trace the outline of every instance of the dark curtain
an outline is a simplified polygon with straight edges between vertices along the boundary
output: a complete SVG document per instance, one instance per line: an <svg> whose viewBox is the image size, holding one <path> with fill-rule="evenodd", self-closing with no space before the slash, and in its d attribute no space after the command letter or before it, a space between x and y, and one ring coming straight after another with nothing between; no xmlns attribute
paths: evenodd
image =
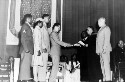
<svg viewBox="0 0 125 82"><path fill-rule="evenodd" d="M57 4L56 7L57 5L56 9L57 7L56 14L56 22L61 23L61 0L57 0Z"/></svg>
<svg viewBox="0 0 125 82"><path fill-rule="evenodd" d="M65 41L71 43L76 43L79 39L80 41L80 34L82 31L83 30L87 28L87 26L91 25L95 27L96 27L96 23L98 19L98 18L103 17L107 18L106 19L106 23L111 29L111 41L112 47L115 47L116 44L121 38L124 42L125 40L125 8L125 0L62 0L64 1L63 12L63 41ZM96 29L95 30L96 32Z"/></svg>
<svg viewBox="0 0 125 82"><path fill-rule="evenodd" d="M65 41L71 43L76 43L80 38L80 34L82 31L83 30L89 25L90 25L90 0L64 0L63 17L63 41Z"/></svg>
<svg viewBox="0 0 125 82"><path fill-rule="evenodd" d="M61 0L57 0L57 10L56 10L56 22L61 23ZM76 53L76 50L72 48L64 48L64 47L62 47L62 55L64 55L67 56L69 58L69 61L71 57L70 57L72 54ZM65 34L66 30L64 30L65 26L63 26L64 24L63 23L64 23L64 20L62 21L63 22L62 24L63 24L62 26L62 29L61 29L63 33ZM63 5L63 8L65 6L65 3L63 1L64 5ZM64 10L63 12L65 12ZM70 28L69 26L68 28ZM66 43L67 41L65 41ZM64 35L62 37L63 37ZM64 0L65 1L65 0ZM68 1L68 0L67 1ZM64 13L63 13L64 14ZM64 19L64 18L63 18ZM68 33L68 32L67 33ZM66 36L65 36L66 37ZM64 40L63 41L64 41Z"/></svg>

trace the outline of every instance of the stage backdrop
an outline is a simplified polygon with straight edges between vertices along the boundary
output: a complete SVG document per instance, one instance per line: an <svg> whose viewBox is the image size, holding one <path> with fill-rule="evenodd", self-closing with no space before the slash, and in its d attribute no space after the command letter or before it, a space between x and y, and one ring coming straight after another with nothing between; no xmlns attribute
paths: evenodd
<svg viewBox="0 0 125 82"><path fill-rule="evenodd" d="M7 35L6 44L9 45L18 45L19 41L18 40L18 32L20 31L21 25L20 27L20 22L25 14L32 14L33 18L33 21L37 18L42 16L44 14L50 14L51 16L51 0L9 0L9 4L8 13L9 14L8 17L9 21L8 19Z"/></svg>
<svg viewBox="0 0 125 82"><path fill-rule="evenodd" d="M111 29L112 34L111 35L111 42L113 47L115 46L118 41L119 40L121 39L125 41L125 21L125 0L61 0L57 0L60 5L60 2L63 1L63 12L62 21L63 27L62 31L63 35L63 41L65 41L71 43L76 43L79 39L80 41L80 34L82 30L83 30L89 25L95 26L96 23L98 18L102 16L106 18L107 20L107 24ZM8 37L7 31L8 21L7 23L8 17L9 15L7 14L11 12L8 12L8 9L9 1L13 2L15 0L0 0L0 19L0 57L3 58L4 58L5 54L10 55L14 54L9 52L15 52L16 48L17 50L17 45L13 45L8 42L6 42L6 37ZM14 30L9 30L10 32L12 36L13 37L17 38L14 36L12 34L16 35L16 31ZM23 1L29 1L32 3L31 1L39 1L37 0L20 0ZM14 40L11 37L10 41ZM60 18L61 15L58 15L58 17ZM59 6L56 11L59 10ZM59 19L58 23L61 20ZM47 1L49 0L45 0L43 1ZM17 8L13 9L16 10L16 9ZM15 6L17 5L12 5ZM56 14L58 13L57 11ZM10 26L9 28L11 28ZM15 18L14 19L15 21ZM15 42L16 44L16 41ZM17 56L17 53L16 54Z"/></svg>

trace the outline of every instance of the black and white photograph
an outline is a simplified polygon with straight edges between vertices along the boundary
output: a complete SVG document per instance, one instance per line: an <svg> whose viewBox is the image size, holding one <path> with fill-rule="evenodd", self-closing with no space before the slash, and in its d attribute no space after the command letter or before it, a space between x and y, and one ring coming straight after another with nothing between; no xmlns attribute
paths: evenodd
<svg viewBox="0 0 125 82"><path fill-rule="evenodd" d="M125 82L125 0L0 0L0 82Z"/></svg>

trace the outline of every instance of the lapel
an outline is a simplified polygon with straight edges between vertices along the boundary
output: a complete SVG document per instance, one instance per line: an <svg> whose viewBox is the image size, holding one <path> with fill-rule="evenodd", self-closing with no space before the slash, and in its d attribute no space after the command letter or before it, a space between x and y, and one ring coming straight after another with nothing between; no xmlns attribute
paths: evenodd
<svg viewBox="0 0 125 82"><path fill-rule="evenodd" d="M30 32L32 36L33 30L34 29L32 29L30 24L29 23L25 23L29 31L28 30L28 34Z"/></svg>
<svg viewBox="0 0 125 82"><path fill-rule="evenodd" d="M97 35L98 36L101 31L107 27L106 25L105 27L101 27L98 32Z"/></svg>
<svg viewBox="0 0 125 82"><path fill-rule="evenodd" d="M30 27L32 26L30 24L26 22L25 24L26 24Z"/></svg>
<svg viewBox="0 0 125 82"><path fill-rule="evenodd" d="M105 26L106 27L102 27L100 28L97 34L97 35L96 39L98 43L100 32L105 28L107 27Z"/></svg>
<svg viewBox="0 0 125 82"><path fill-rule="evenodd" d="M24 24L26 25L28 29L30 29L30 25L27 23Z"/></svg>
<svg viewBox="0 0 125 82"><path fill-rule="evenodd" d="M33 28L32 27L29 23L24 23L28 26L29 30L30 28L33 33Z"/></svg>

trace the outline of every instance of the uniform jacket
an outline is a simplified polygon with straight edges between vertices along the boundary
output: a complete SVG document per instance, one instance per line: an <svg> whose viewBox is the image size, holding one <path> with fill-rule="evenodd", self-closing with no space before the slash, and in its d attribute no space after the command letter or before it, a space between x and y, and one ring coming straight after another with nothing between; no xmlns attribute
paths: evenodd
<svg viewBox="0 0 125 82"><path fill-rule="evenodd" d="M42 54L41 48L42 50L42 42L41 29L39 26L36 26L33 32L34 40L34 55L32 57L32 65L38 65L43 66L43 56L42 55L38 56L38 52L39 50Z"/></svg>
<svg viewBox="0 0 125 82"><path fill-rule="evenodd" d="M34 55L36 51L37 53L40 49L41 52L42 46L42 42L41 29L39 26L36 26L34 30L34 35L33 33L34 37Z"/></svg>
<svg viewBox="0 0 125 82"><path fill-rule="evenodd" d="M50 40L49 33L47 27L45 23L43 23L43 28L42 26L41 31L42 35L41 33L42 39L42 48L45 49L46 48L48 53L49 51L50 53Z"/></svg>
<svg viewBox="0 0 125 82"><path fill-rule="evenodd" d="M33 37L32 30L29 24L28 23L24 23L26 24L23 24L20 32L20 45L21 45L20 49L20 53L22 53L22 51L26 51L29 50L30 52L30 54L34 54L34 50Z"/></svg>
<svg viewBox="0 0 125 82"><path fill-rule="evenodd" d="M50 34L51 44L51 48L50 55L56 55L60 56L61 54L61 46L65 46L67 44L65 42L61 41L58 33L53 32Z"/></svg>

